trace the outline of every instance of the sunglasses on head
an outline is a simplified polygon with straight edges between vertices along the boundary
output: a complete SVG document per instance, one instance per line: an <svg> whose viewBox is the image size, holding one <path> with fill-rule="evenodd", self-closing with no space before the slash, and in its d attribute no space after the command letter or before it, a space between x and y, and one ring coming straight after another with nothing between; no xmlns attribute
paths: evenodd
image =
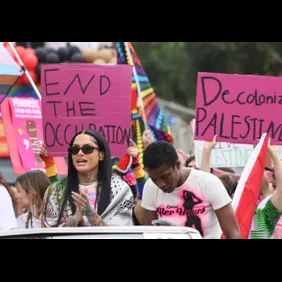
<svg viewBox="0 0 282 282"><path fill-rule="evenodd" d="M73 155L77 155L81 149L84 154L90 154L94 152L96 149L98 152L99 148L97 147L95 147L87 144L81 147L77 145L72 146L68 148L68 152Z"/></svg>

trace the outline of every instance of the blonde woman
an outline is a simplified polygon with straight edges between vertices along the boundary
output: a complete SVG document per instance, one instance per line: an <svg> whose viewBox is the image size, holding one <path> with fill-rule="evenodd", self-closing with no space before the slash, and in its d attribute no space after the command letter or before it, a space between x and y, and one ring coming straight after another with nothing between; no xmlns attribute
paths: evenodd
<svg viewBox="0 0 282 282"><path fill-rule="evenodd" d="M43 198L46 190L50 185L51 183L47 175L42 171L38 170L34 170L25 173L19 176L16 181L15 186L18 192L17 198L19 207L26 212L17 218L17 227L21 229L36 228L41 228L41 211Z"/></svg>

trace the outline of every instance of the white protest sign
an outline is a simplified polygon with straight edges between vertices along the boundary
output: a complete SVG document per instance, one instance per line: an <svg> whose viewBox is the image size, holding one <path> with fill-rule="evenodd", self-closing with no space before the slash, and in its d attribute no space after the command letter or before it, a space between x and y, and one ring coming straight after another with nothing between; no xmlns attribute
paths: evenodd
<svg viewBox="0 0 282 282"><path fill-rule="evenodd" d="M210 162L210 167L244 167L246 164L253 150L253 145L245 144L236 144L224 142L217 142L216 147L211 151ZM194 140L195 159L197 168L200 167L202 156L203 151L204 141Z"/></svg>
<svg viewBox="0 0 282 282"><path fill-rule="evenodd" d="M215 148L211 151L210 162L210 167L243 167L246 165L247 161L253 150L253 145L249 144L238 144L226 142L217 142ZM194 140L194 147L196 167L200 167L202 157L204 142L206 141ZM194 134L195 122L195 118L191 122L191 126Z"/></svg>

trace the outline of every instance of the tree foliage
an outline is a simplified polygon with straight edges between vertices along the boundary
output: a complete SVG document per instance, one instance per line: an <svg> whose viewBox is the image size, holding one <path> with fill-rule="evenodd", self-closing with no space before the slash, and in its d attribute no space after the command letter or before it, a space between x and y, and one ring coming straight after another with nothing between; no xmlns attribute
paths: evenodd
<svg viewBox="0 0 282 282"><path fill-rule="evenodd" d="M281 75L282 58L280 57L282 53L282 43L278 42L133 42L133 45L156 92L157 96L190 107L194 107L195 103L197 80L197 72L203 72L236 73L236 74Z"/></svg>

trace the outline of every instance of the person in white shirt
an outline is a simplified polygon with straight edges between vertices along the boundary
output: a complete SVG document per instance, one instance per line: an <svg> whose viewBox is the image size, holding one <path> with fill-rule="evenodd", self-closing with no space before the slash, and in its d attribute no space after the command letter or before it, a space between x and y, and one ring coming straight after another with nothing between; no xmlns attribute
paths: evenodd
<svg viewBox="0 0 282 282"><path fill-rule="evenodd" d="M152 225L152 221L159 219L168 221L171 225L192 227L198 230L203 238L220 238L223 232L224 236L231 239L240 238L240 232L234 211L231 204L231 199L222 183L216 176L202 171L191 169L186 167L182 167L175 149L170 143L162 141L157 141L149 145L145 150L143 159L144 167L147 171L150 178L145 184L141 206L145 209L145 225Z"/></svg>
<svg viewBox="0 0 282 282"><path fill-rule="evenodd" d="M15 228L17 228L17 223L14 210L13 203L11 196L11 193L10 193L8 184L4 181L1 174L0 175L0 231L3 230L7 230Z"/></svg>
<svg viewBox="0 0 282 282"><path fill-rule="evenodd" d="M17 228L22 229L41 228L41 211L43 199L46 190L50 186L51 182L47 175L43 171L39 170L32 170L20 175L16 180L15 186L18 191L18 200L19 208L23 209L26 211L17 218Z"/></svg>

